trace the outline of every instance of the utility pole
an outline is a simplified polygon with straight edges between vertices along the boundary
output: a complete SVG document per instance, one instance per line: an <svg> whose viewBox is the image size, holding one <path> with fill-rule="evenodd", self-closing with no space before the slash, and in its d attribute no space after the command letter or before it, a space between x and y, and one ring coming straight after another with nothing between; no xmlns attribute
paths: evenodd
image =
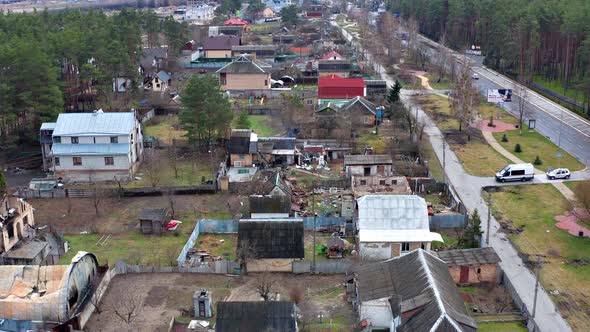
<svg viewBox="0 0 590 332"><path fill-rule="evenodd" d="M486 240L486 245L489 246L490 231L491 211L491 192L488 191L487 194L487 203L488 207L487 216L487 221Z"/></svg>
<svg viewBox="0 0 590 332"><path fill-rule="evenodd" d="M536 278L535 284L534 297L532 313L532 317L534 320L536 312L537 298L539 285L540 265L541 265L540 260L538 255L537 257L536 267L535 274L535 280Z"/></svg>
<svg viewBox="0 0 590 332"><path fill-rule="evenodd" d="M560 123L558 139L558 156L557 154L558 160L558 168L560 168L561 158L562 153L561 152L561 137L563 122L563 109L560 113Z"/></svg>
<svg viewBox="0 0 590 332"><path fill-rule="evenodd" d="M315 211L315 179L312 183L312 211L314 215L313 224L313 258L312 269L312 273L316 274L316 232L317 214Z"/></svg>

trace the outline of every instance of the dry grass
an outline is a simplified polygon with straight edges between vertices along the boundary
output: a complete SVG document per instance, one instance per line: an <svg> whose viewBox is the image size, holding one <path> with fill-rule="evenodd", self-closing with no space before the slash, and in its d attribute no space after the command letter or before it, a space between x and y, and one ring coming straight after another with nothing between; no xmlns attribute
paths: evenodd
<svg viewBox="0 0 590 332"><path fill-rule="evenodd" d="M469 143L463 145L457 144L450 145L451 147L461 161L463 167L469 174L477 176L492 176L499 170L508 164L510 164L510 161L497 152L489 145L476 139L472 139Z"/></svg>
<svg viewBox="0 0 590 332"><path fill-rule="evenodd" d="M174 115L168 116L159 116L155 117L149 121L143 128L144 135L152 136L158 139L166 144L171 144L172 139L183 140L187 140L184 136L186 133L186 131L179 129L179 122L178 117Z"/></svg>
<svg viewBox="0 0 590 332"><path fill-rule="evenodd" d="M562 314L574 330L585 330L590 324L590 318L588 314L590 307L587 301L587 296L590 292L590 264L585 264L583 260L581 265L570 264L577 259L588 260L590 256L590 249L587 238L580 238L569 235L566 231L556 228L554 217L563 213L563 207L567 203L557 189L547 183L546 185L525 185L506 188L500 192L493 193L493 208L494 214L499 221L510 223L515 227L520 227L524 230L519 234L509 234L510 239L521 253L528 254L543 254L547 256L543 258L544 263L541 272L541 280L544 287L547 291L557 290L560 294L551 296Z"/></svg>

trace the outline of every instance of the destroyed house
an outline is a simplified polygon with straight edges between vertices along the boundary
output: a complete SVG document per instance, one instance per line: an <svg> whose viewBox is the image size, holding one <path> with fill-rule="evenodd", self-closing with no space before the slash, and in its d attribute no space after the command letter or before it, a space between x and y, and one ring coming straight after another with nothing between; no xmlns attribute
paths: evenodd
<svg viewBox="0 0 590 332"><path fill-rule="evenodd" d="M276 197L287 197L290 199L292 195L290 184L285 181L282 177L279 171L275 170L266 170L258 172L252 186L251 193L255 195L260 195Z"/></svg>
<svg viewBox="0 0 590 332"><path fill-rule="evenodd" d="M500 258L492 247L485 248L463 249L436 252L436 255L448 265L449 271L455 283L460 284L495 283L500 282L501 272L497 265L501 260Z"/></svg>
<svg viewBox="0 0 590 332"><path fill-rule="evenodd" d="M253 156L257 151L258 136L250 129L232 129L228 146L228 152L230 156L230 164L234 167L251 167L253 163Z"/></svg>
<svg viewBox="0 0 590 332"><path fill-rule="evenodd" d="M388 155L345 155L344 166L347 176L349 177L357 175L363 176L384 175L392 175L393 171L393 159Z"/></svg>
<svg viewBox="0 0 590 332"><path fill-rule="evenodd" d="M141 233L144 234L160 234L165 231L165 224L167 223L168 213L168 209L164 208L145 208L140 211L139 218Z"/></svg>
<svg viewBox="0 0 590 332"><path fill-rule="evenodd" d="M362 266L354 272L355 293L353 301L357 307L359 315L359 320L375 329L380 328L400 332L427 331L454 332L473 332L477 330L477 323L468 313L445 263L433 254L420 249L416 249L404 256L394 258L381 262Z"/></svg>
<svg viewBox="0 0 590 332"><path fill-rule="evenodd" d="M267 218L265 219L243 219L239 221L238 228L238 246L239 250L249 253L247 261L247 270L252 272L261 271L292 272L292 261L304 259L304 229L303 220L299 218Z"/></svg>
<svg viewBox="0 0 590 332"><path fill-rule="evenodd" d="M298 331L297 324L297 317L294 303L285 301L255 301L250 302L218 302L217 305L215 332L241 332L264 331L270 331L293 332Z"/></svg>
<svg viewBox="0 0 590 332"><path fill-rule="evenodd" d="M258 137L258 151L261 159L268 164L273 165L293 165L295 158L295 137Z"/></svg>

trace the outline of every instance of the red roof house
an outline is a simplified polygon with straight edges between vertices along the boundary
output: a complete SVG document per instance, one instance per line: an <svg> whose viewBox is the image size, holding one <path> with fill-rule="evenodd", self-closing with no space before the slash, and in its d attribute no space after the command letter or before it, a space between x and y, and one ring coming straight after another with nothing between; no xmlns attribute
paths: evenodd
<svg viewBox="0 0 590 332"><path fill-rule="evenodd" d="M302 55L308 56L312 54L313 53L313 49L310 47L291 47L291 51L295 54L304 56Z"/></svg>
<svg viewBox="0 0 590 332"><path fill-rule="evenodd" d="M248 22L240 18L230 18L224 22L224 25L229 26L241 26L248 25Z"/></svg>
<svg viewBox="0 0 590 332"><path fill-rule="evenodd" d="M322 57L323 60L342 60L345 58L337 52L335 51L331 51L331 52L327 54Z"/></svg>
<svg viewBox="0 0 590 332"><path fill-rule="evenodd" d="M364 80L361 78L344 78L337 75L329 75L331 76L320 77L318 80L318 98L323 99L351 99L358 96L364 97Z"/></svg>

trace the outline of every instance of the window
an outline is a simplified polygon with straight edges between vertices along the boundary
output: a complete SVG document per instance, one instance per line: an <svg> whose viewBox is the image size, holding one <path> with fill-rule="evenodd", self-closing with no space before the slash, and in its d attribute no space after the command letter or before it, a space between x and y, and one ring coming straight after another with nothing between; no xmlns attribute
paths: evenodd
<svg viewBox="0 0 590 332"><path fill-rule="evenodd" d="M82 164L82 158L80 157L73 157L73 165L76 166L81 166Z"/></svg>
<svg viewBox="0 0 590 332"><path fill-rule="evenodd" d="M402 242L401 245L401 252L408 252L410 250L410 246L409 242Z"/></svg>
<svg viewBox="0 0 590 332"><path fill-rule="evenodd" d="M364 185L362 186L367 185L367 181L365 180L360 180L360 185Z"/></svg>
<svg viewBox="0 0 590 332"><path fill-rule="evenodd" d="M481 268L478 268L477 271L478 274L482 273L481 272Z"/></svg>
<svg viewBox="0 0 590 332"><path fill-rule="evenodd" d="M118 143L118 137L116 136L112 136L114 137L110 137L110 143L114 144Z"/></svg>
<svg viewBox="0 0 590 332"><path fill-rule="evenodd" d="M56 166L60 166L60 158L58 157L54 157L54 165Z"/></svg>
<svg viewBox="0 0 590 332"><path fill-rule="evenodd" d="M386 181L384 180L380 180L379 184L380 182L380 185L384 186L386 183Z"/></svg>
<svg viewBox="0 0 590 332"><path fill-rule="evenodd" d="M156 84L156 88L160 88L160 84Z"/></svg>
<svg viewBox="0 0 590 332"><path fill-rule="evenodd" d="M268 86L268 80L265 80L264 83L265 86Z"/></svg>
<svg viewBox="0 0 590 332"><path fill-rule="evenodd" d="M114 165L114 158L112 157L104 157L105 165Z"/></svg>
<svg viewBox="0 0 590 332"><path fill-rule="evenodd" d="M53 138L53 142L56 143L61 143L61 137L59 136L54 136Z"/></svg>
<svg viewBox="0 0 590 332"><path fill-rule="evenodd" d="M523 170L513 170L511 173L512 176L517 176L524 175L525 173L525 171Z"/></svg>
<svg viewBox="0 0 590 332"><path fill-rule="evenodd" d="M426 246L425 243L421 243L421 249L426 250Z"/></svg>
<svg viewBox="0 0 590 332"><path fill-rule="evenodd" d="M364 124L371 124L372 122L372 118L368 116L366 117L364 117Z"/></svg>
<svg viewBox="0 0 590 332"><path fill-rule="evenodd" d="M245 158L245 155L239 155L239 159L242 160L246 159Z"/></svg>
<svg viewBox="0 0 590 332"><path fill-rule="evenodd" d="M78 144L79 142L79 138L77 137L71 137L71 144Z"/></svg>
<svg viewBox="0 0 590 332"><path fill-rule="evenodd" d="M313 104L313 100L311 99L307 99L306 102L307 105L312 105Z"/></svg>

